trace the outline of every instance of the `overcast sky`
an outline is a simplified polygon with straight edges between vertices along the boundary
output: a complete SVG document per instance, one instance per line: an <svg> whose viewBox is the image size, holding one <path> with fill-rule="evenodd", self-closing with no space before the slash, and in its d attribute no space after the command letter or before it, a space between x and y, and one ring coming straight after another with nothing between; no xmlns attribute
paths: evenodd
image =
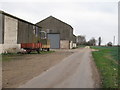
<svg viewBox="0 0 120 90"><path fill-rule="evenodd" d="M41 1L35 0L27 2L27 0L25 3L25 0L21 0L18 2L12 1L14 2L7 2L10 0L3 0L1 1L0 2L0 10L2 10L8 13L33 23L36 23L46 18L51 15L71 25L74 29L74 34L77 35L85 35L87 40L88 40L93 37L95 37L97 40L99 36L102 37L102 43L105 44L110 41L113 42L113 36L117 37L116 38L116 43L117 45L118 31L118 0L104 0L104 3L103 0L84 0L84 3L83 1L71 0L62 0L58 1L52 0L43 0Z"/></svg>

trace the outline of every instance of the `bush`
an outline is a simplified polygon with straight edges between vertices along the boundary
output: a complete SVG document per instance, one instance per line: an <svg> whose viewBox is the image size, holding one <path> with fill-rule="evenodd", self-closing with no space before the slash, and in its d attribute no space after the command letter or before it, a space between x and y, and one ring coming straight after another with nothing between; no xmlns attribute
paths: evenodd
<svg viewBox="0 0 120 90"><path fill-rule="evenodd" d="M112 42L108 42L107 45L108 46L112 46Z"/></svg>

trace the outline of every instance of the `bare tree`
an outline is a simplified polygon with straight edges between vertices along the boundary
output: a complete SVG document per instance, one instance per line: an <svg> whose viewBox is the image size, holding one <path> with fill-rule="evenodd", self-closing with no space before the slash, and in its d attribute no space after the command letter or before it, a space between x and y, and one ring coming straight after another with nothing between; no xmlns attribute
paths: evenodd
<svg viewBox="0 0 120 90"><path fill-rule="evenodd" d="M78 36L77 37L77 44L80 45L84 45L86 43L86 39L85 36L80 35Z"/></svg>
<svg viewBox="0 0 120 90"><path fill-rule="evenodd" d="M93 46L97 45L96 44L96 40L97 41L94 37L92 38L88 41L88 45Z"/></svg>
<svg viewBox="0 0 120 90"><path fill-rule="evenodd" d="M112 46L112 42L108 42L107 45L108 46Z"/></svg>

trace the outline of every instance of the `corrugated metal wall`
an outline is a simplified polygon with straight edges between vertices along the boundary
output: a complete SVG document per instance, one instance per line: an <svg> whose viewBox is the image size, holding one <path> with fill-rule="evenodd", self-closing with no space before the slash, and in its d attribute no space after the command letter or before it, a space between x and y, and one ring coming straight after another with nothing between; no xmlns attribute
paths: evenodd
<svg viewBox="0 0 120 90"><path fill-rule="evenodd" d="M3 16L0 12L0 44L3 44Z"/></svg>
<svg viewBox="0 0 120 90"><path fill-rule="evenodd" d="M37 24L37 25L42 27L42 30L47 32L50 33L60 33L60 39L63 40L67 40L72 41L73 36L72 38L73 34L73 28L69 25L66 24L55 18L51 16L38 23Z"/></svg>
<svg viewBox="0 0 120 90"><path fill-rule="evenodd" d="M18 21L18 36L17 40L18 38L17 42L18 44L23 43L28 43L28 24L24 22L20 21Z"/></svg>
<svg viewBox="0 0 120 90"><path fill-rule="evenodd" d="M39 41L40 37L40 28L39 28L34 25L24 22L19 20L18 23L18 41L17 39L18 43L18 44L23 43L35 43Z"/></svg>
<svg viewBox="0 0 120 90"><path fill-rule="evenodd" d="M34 28L33 29L34 26L30 24L28 26L29 31L28 34L29 39L28 37L28 42L31 43L32 43L33 39L35 36L33 32L35 31L33 30Z"/></svg>
<svg viewBox="0 0 120 90"><path fill-rule="evenodd" d="M48 38L50 41L50 48L55 49L59 49L60 47L60 34L48 34Z"/></svg>
<svg viewBox="0 0 120 90"><path fill-rule="evenodd" d="M41 28L33 24L18 18L8 14L4 13L1 13L0 11L0 53L3 53L7 51L8 52L16 52L20 50L20 44L23 43L37 43L40 39L40 30Z"/></svg>

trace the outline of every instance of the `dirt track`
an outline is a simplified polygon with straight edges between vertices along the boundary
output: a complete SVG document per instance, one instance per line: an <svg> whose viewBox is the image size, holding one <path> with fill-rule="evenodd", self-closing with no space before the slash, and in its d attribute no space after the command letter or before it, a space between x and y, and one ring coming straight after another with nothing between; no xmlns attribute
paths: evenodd
<svg viewBox="0 0 120 90"><path fill-rule="evenodd" d="M73 54L68 57L67 57L62 61L58 64L54 66L45 72L38 76L34 78L25 84L24 84L18 88L98 88L99 86L99 75L97 71L94 63L93 62L91 54L91 49L88 47L87 47L83 49L77 49L77 51Z"/></svg>
<svg viewBox="0 0 120 90"><path fill-rule="evenodd" d="M25 55L21 57L16 58L16 60L14 60L3 62L2 67L2 72L3 70L2 74L3 78L2 76L3 82L2 80L3 88L15 88L22 84L26 83L28 81L34 77L37 76L43 72L47 70L51 67L63 60L64 58L72 54L73 54L74 50L70 51L72 50L57 50L57 51L53 53L40 55L41 54L35 54Z"/></svg>
<svg viewBox="0 0 120 90"><path fill-rule="evenodd" d="M39 54L25 55L21 57L16 58L16 60L14 60L3 62L2 66L3 72L2 71L3 81L3 88L14 88L21 87L26 88L24 87L31 88L54 88L93 88L100 87L100 79L99 74L94 63L92 58L91 53L92 50L88 48L80 48L82 49L64 50L56 50L56 52L48 54L42 54L44 55ZM37 81L36 79L37 77Z"/></svg>

